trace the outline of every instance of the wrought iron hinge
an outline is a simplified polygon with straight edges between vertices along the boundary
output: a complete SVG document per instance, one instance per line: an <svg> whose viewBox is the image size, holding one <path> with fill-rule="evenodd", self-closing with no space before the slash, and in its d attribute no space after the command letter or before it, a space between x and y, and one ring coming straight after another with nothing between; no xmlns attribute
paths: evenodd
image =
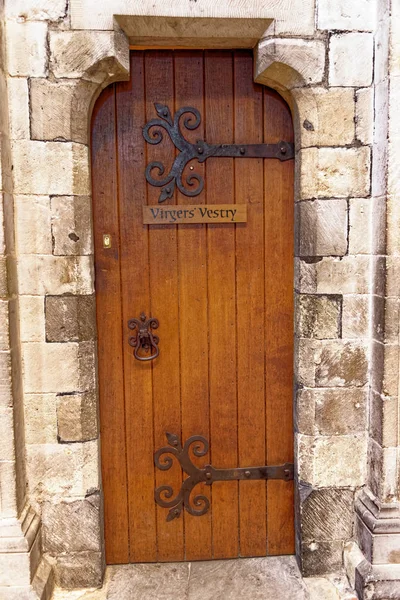
<svg viewBox="0 0 400 600"><path fill-rule="evenodd" d="M151 119L143 128L144 139L150 144L157 145L163 140L163 133L159 128L150 132L153 127L163 128L168 134L175 146L179 151L168 174L164 176L165 168L161 162L155 161L148 164L145 171L146 179L151 185L162 188L159 198L159 204L173 196L176 186L183 195L192 197L200 194L204 186L204 180L201 174L195 173L189 173L186 177L185 182L188 187L183 186L183 173L186 166L191 160L196 159L201 163L210 157L259 158L273 158L285 161L294 158L294 144L284 141L273 144L208 144L203 140L199 140L194 144L188 141L183 135L180 128L180 119L184 114L183 124L186 129L194 130L200 125L201 119L199 111L193 107L181 107L172 118L169 107L155 102L156 111L160 118ZM158 179L152 176L152 171L158 171ZM189 166L192 171L193 166Z"/></svg>
<svg viewBox="0 0 400 600"><path fill-rule="evenodd" d="M209 499L203 495L196 495L190 504L191 491L200 482L210 485L216 481L249 480L259 480L278 479L288 481L293 480L294 474L294 466L291 462L280 465L223 469L217 469L208 464L203 468L199 468L191 461L189 452L193 444L192 452L194 456L199 457L205 456L210 448L208 442L204 437L197 435L188 438L183 447L177 435L168 433L166 435L169 445L161 448L156 452L154 458L156 467L165 471L170 469L173 463L172 456L176 457L184 471L188 476L183 482L179 492L174 498L174 492L171 486L163 485L155 489L155 501L159 506L170 509L167 516L167 521L179 517L183 509L192 515L197 516L204 515L210 508Z"/></svg>

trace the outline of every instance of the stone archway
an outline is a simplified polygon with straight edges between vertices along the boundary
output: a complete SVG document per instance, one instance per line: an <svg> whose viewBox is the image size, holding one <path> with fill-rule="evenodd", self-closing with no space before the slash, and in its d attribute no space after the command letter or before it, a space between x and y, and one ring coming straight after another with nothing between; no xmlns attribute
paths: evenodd
<svg viewBox="0 0 400 600"><path fill-rule="evenodd" d="M373 386L377 393L367 397L369 350L372 340L367 325L355 317L366 310L377 331L383 327L380 315L384 294L384 261L371 258L372 249L363 245L363 235L373 222L382 227L382 203L374 202L371 216L363 220L370 194L370 132L354 125L354 115L365 122L369 85L365 79L354 86L340 85L340 77L328 86L326 57L331 52L325 39L276 38L267 31L270 19L246 20L246 41L235 32L244 29L237 14L229 36L230 17L219 16L224 46L255 39L255 31L265 36L256 46L256 80L276 89L288 100L293 112L296 134L297 164L296 205L298 229L296 241L297 365L298 556L305 573L316 574L341 568L343 543L352 536L352 520L355 491L367 482L367 447L377 458L369 480L374 493L385 501L397 493L388 479L393 455L382 446L382 427L389 432L387 421L381 426L383 412L380 383L391 357L379 340L373 344L375 363ZM89 190L88 128L92 104L105 85L127 77L129 41L119 27L116 31L50 30L49 37L50 72L36 70L30 89L23 90L31 110L28 130L13 135L14 188L19 258L20 327L24 367L25 419L29 500L36 512L43 514L44 550L51 558L58 583L67 587L100 585L103 571L101 520L101 495L99 491L94 328ZM131 28L144 32L137 40L177 44L177 28L168 38L169 21L142 17L117 17L129 37ZM373 399L376 421L368 444L366 413ZM31 314L40 314L42 330L26 333ZM291 35L300 35L287 14L279 23L287 23ZM23 218L27 196L35 197L29 206L30 223ZM39 396L42 420L37 424L34 417ZM38 559L38 550L29 544L24 552ZM40 239L32 234L36 226L44 234ZM211 43L218 45L218 32L214 31ZM16 515L25 514L21 500ZM18 92L12 78L8 89ZM29 585L29 568L23 585ZM30 35L29 23L22 35Z"/></svg>

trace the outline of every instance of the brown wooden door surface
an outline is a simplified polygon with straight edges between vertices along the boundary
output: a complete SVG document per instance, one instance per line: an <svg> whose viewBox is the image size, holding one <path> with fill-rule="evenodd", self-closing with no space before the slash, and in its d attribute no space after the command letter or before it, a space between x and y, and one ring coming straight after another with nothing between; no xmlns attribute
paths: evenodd
<svg viewBox="0 0 400 600"><path fill-rule="evenodd" d="M231 481L197 486L196 492L208 496L212 508L200 518L186 513L167 523L168 510L155 505L154 487L169 484L178 492L184 475L177 463L167 472L154 468L154 452L166 443L166 432L177 433L183 442L192 435L202 435L210 441L210 451L205 457L194 459L199 466L210 464L217 468L274 465L293 460L292 384L293 372L293 160L213 157L201 165L194 161L195 172L203 173L206 184L200 196L190 198L178 192L165 204L248 204L247 224L142 225L142 205L157 205L160 189L146 184L145 166L154 159L171 165L175 150L167 135L157 147L144 142L142 126L156 115L154 102L170 106L172 115L179 107L192 106L201 111L201 126L184 134L193 142L203 138L209 143L273 143L294 139L289 109L278 93L253 83L251 51L136 51L131 53L131 81L107 87L96 102L92 122L92 159L102 466L104 496L107 563L175 561L294 553L293 481ZM127 321L143 312L159 319L160 357L150 362L137 362L127 339L132 335ZM103 248L103 234L111 234L111 248Z"/></svg>

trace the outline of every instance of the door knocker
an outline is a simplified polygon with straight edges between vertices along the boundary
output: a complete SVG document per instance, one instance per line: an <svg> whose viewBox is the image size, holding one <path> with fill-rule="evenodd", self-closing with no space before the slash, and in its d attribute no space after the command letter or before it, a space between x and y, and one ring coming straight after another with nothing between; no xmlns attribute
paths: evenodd
<svg viewBox="0 0 400 600"><path fill-rule="evenodd" d="M159 354L159 350L158 345L159 341L159 337L153 334L152 330L159 328L159 321L155 318L151 317L147 319L146 314L142 312L139 319L133 318L128 321L128 327L132 330L137 330L137 334L129 338L129 343L134 349L134 357L140 361L147 361L155 359ZM149 356L144 355L143 353L147 354L150 352Z"/></svg>

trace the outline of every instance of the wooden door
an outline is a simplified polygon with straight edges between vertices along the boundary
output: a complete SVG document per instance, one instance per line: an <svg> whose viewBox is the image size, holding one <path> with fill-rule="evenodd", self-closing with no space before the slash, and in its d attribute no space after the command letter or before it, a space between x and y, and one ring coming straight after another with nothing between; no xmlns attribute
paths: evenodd
<svg viewBox="0 0 400 600"><path fill-rule="evenodd" d="M162 205L158 204L160 189L146 183L145 167L154 160L170 166L178 152L167 135L159 145L148 144L143 137L143 125L156 116L155 103L168 106L172 114L181 107L194 107L202 114L199 127L184 132L191 144L203 139L209 144L248 144L293 141L291 113L278 93L253 83L253 63L251 51L162 51L131 52L131 80L105 88L95 106L92 122L92 171L97 311L102 471L104 494L106 554L108 563L175 561L294 553L293 483L280 480L223 481L198 485L194 493L206 496L211 508L202 516L194 516L185 511L176 519L166 520L168 509L155 504L155 487L171 486L177 494L185 476L176 460L168 472L155 468L154 452L167 444L166 432L176 434L182 442L198 434L210 441L208 455L191 459L202 469L207 463L218 469L270 465L293 462L292 388L293 380L293 187L294 162L268 158L212 157L200 164L195 159L186 170L204 176L203 192L193 199L177 191ZM143 225L142 206L150 206L234 204L247 204L247 223ZM142 362L134 359L127 322L143 313L159 320L159 356L153 361Z"/></svg>

